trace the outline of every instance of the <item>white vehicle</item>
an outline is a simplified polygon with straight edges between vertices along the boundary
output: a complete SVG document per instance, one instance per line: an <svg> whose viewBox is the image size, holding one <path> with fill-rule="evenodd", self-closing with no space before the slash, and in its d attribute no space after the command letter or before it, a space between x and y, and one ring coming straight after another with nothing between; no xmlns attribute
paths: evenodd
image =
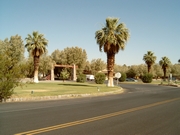
<svg viewBox="0 0 180 135"><path fill-rule="evenodd" d="M94 80L94 75L86 75L86 79L91 81Z"/></svg>

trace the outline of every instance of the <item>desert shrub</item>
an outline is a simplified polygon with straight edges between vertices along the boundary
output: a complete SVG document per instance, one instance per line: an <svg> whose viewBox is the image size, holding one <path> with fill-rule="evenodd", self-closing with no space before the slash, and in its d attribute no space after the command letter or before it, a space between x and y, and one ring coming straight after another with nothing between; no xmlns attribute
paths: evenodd
<svg viewBox="0 0 180 135"><path fill-rule="evenodd" d="M21 61L23 61L24 51L23 52L24 48L23 41L20 36L16 35L17 36L11 36L10 40L8 39L6 39L3 41L0 40L0 102L6 101L8 99L14 94L14 89L18 86L22 85L21 80L24 77L25 69Z"/></svg>
<svg viewBox="0 0 180 135"><path fill-rule="evenodd" d="M64 80L63 81L69 78L70 75L68 71L66 70L68 69L63 69L60 74L60 79Z"/></svg>
<svg viewBox="0 0 180 135"><path fill-rule="evenodd" d="M126 73L121 73L121 77L119 79L120 82L122 82L126 81L127 75L126 77Z"/></svg>
<svg viewBox="0 0 180 135"><path fill-rule="evenodd" d="M153 75L149 73L147 73L142 76L142 81L145 83L151 83L153 78Z"/></svg>
<svg viewBox="0 0 180 135"><path fill-rule="evenodd" d="M105 80L106 77L104 73L97 73L95 76L95 83L98 84L103 84Z"/></svg>
<svg viewBox="0 0 180 135"><path fill-rule="evenodd" d="M77 78L77 82L79 82L84 83L86 80L86 75L82 74L79 74Z"/></svg>

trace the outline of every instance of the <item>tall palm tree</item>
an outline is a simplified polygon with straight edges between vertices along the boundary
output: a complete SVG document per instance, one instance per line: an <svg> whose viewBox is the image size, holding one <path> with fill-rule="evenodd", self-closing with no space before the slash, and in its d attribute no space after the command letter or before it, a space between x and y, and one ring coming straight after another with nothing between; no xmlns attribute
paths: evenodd
<svg viewBox="0 0 180 135"><path fill-rule="evenodd" d="M38 83L38 76L39 62L40 56L47 51L46 49L48 42L49 41L45 39L43 34L38 33L40 32L34 31L31 36L29 33L26 39L25 37L26 41L26 45L25 46L30 54L34 57L34 82L37 83Z"/></svg>
<svg viewBox="0 0 180 135"><path fill-rule="evenodd" d="M170 66L171 62L168 57L162 57L162 60L159 61L159 63L163 70L164 75L164 79L166 79L166 76L167 68Z"/></svg>
<svg viewBox="0 0 180 135"><path fill-rule="evenodd" d="M154 53L150 51L147 51L147 54L144 55L143 59L147 65L148 73L150 73L152 65L154 64L156 60L156 56L154 56Z"/></svg>
<svg viewBox="0 0 180 135"><path fill-rule="evenodd" d="M99 50L102 51L102 47L107 56L107 61L108 79L108 86L114 86L113 81L113 73L115 61L115 53L116 55L119 51L120 50L124 50L127 40L128 42L129 35L129 31L123 23L118 24L119 20L118 18L107 18L106 21L106 26L105 26L100 30L96 31L95 36L97 43L99 46Z"/></svg>

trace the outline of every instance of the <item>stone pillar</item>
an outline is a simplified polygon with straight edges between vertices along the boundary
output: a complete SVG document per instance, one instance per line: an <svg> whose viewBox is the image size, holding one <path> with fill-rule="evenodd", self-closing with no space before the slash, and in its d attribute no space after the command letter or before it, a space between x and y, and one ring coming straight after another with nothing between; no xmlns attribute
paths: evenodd
<svg viewBox="0 0 180 135"><path fill-rule="evenodd" d="M51 81L54 81L54 67L52 63L51 72Z"/></svg>
<svg viewBox="0 0 180 135"><path fill-rule="evenodd" d="M73 64L73 81L76 81L77 77L76 76L76 66L77 65Z"/></svg>

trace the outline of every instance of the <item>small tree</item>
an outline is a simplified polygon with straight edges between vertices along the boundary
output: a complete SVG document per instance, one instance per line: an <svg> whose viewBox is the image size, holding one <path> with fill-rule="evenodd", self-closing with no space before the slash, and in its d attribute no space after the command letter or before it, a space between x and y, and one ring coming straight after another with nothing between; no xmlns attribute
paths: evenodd
<svg viewBox="0 0 180 135"><path fill-rule="evenodd" d="M0 41L0 80L0 102L5 101L12 96L14 88L20 85L21 84L20 80L23 78L24 74L24 68L23 70L22 65L19 61L23 59L23 56L24 52L22 40L20 36L16 35L11 37L10 40L6 39L4 41Z"/></svg>
<svg viewBox="0 0 180 135"><path fill-rule="evenodd" d="M60 76L63 80L64 83L64 80L68 79L70 74L69 73L67 70L68 69L63 69L60 74Z"/></svg>
<svg viewBox="0 0 180 135"><path fill-rule="evenodd" d="M105 80L106 77L104 73L97 73L95 76L95 80L96 84L103 84Z"/></svg>
<svg viewBox="0 0 180 135"><path fill-rule="evenodd" d="M120 82L122 82L126 81L127 75L126 77L126 73L121 73L121 77L119 79Z"/></svg>
<svg viewBox="0 0 180 135"><path fill-rule="evenodd" d="M2 55L0 55L0 64L1 62L0 71L0 102L2 102L4 98L4 101L7 101L5 100L11 97L11 95L15 92L13 91L15 87L19 86L21 84L20 81L20 80L23 75L21 67L21 65L19 65L13 66L9 71L9 67L11 66L9 62L11 61L7 60L7 59L2 61Z"/></svg>

